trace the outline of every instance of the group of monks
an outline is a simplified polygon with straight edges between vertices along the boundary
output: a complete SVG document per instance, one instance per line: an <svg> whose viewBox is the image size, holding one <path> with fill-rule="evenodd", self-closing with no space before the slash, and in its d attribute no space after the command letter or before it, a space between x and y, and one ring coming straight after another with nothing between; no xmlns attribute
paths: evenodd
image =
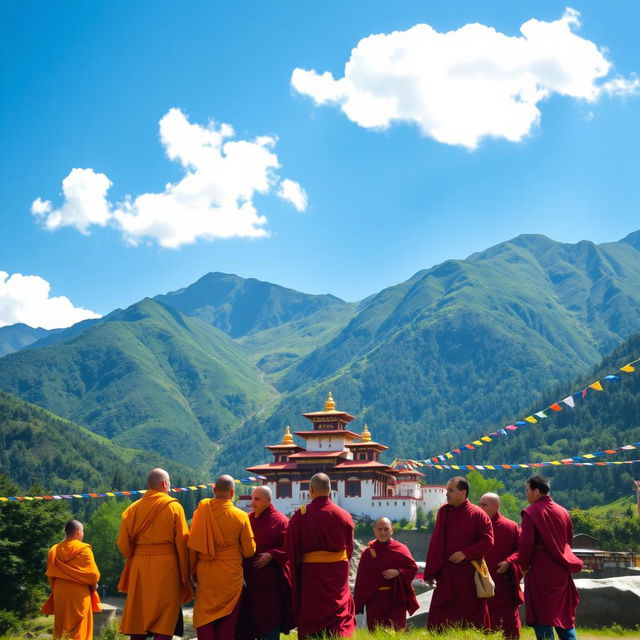
<svg viewBox="0 0 640 640"><path fill-rule="evenodd" d="M290 519L275 509L268 486L255 487L251 496L252 511L248 514L233 505L235 481L224 474L215 483L213 498L200 501L189 529L182 506L170 494L170 477L163 469L153 469L148 476L148 491L124 511L117 545L126 561L118 587L127 596L119 630L134 640L170 640L173 635L183 636L182 605L194 600L193 623L199 640L275 640L295 627L301 639L326 635L348 638L356 631L355 615L366 610L367 628L386 627L405 630L407 616L419 608L412 585L418 568L408 548L394 539L391 521L383 517L374 522L374 538L362 552L352 596L349 584L350 560L354 545L352 516L330 500L331 484L328 475L319 472L310 479L310 503L299 508ZM463 477L452 478L447 485L447 503L439 509L427 556L424 579L435 587L427 624L433 629L457 625L499 630L510 640L520 636L518 605L524 600L519 581L525 573L527 623L534 625L538 640L553 638L554 626L561 640L575 638L575 610L578 599L570 574L581 568L581 561L571 553L572 523L566 511L550 499L547 481L537 476L526 481L529 506L522 514L522 529L499 513L499 496L485 493L477 507L468 501L469 485ZM92 640L93 612L101 610L96 588L100 575L80 522L71 519L65 526L65 540L50 549L46 568L52 593L41 611L55 615L54 639ZM477 597L474 561L485 560L495 582L495 595L490 598Z"/></svg>

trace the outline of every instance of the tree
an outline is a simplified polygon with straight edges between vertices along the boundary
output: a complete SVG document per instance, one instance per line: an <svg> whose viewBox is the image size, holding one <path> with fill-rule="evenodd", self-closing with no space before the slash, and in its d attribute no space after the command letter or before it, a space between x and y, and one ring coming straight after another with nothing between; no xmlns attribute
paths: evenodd
<svg viewBox="0 0 640 640"><path fill-rule="evenodd" d="M33 501L19 502L0 502L0 574L3 578L0 582L0 600L3 609L25 616L35 612L46 592L47 586L45 575L47 553L50 547L63 538L64 523L72 516L67 503L62 501ZM10 482L6 476L0 474L0 495L16 495L17 487ZM41 487L33 487L30 494L41 496L44 492Z"/></svg>
<svg viewBox="0 0 640 640"><path fill-rule="evenodd" d="M479 471L475 470L467 474L467 479L470 485L470 492L469 499L473 504L478 504L482 495L486 493L495 493L499 495L501 500L500 510L504 516L518 522L520 521L520 513L524 506L524 502L512 494L504 492L505 488L504 483L497 479L490 477L485 479Z"/></svg>
<svg viewBox="0 0 640 640"><path fill-rule="evenodd" d="M122 513L129 505L131 501L125 500L120 502L114 499L109 499L101 504L99 508L94 512L87 523L85 541L91 543L96 563L101 573L100 584L110 593L117 593L117 587L124 563L116 544L120 527Z"/></svg>

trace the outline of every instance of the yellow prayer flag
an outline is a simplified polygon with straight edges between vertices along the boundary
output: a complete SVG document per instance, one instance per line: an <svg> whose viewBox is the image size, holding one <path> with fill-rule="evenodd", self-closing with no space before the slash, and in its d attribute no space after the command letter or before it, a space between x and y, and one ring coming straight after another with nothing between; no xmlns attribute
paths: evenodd
<svg viewBox="0 0 640 640"><path fill-rule="evenodd" d="M634 367L630 365L626 365L622 367L621 368L620 370L624 372L630 373L635 371L635 367Z"/></svg>
<svg viewBox="0 0 640 640"><path fill-rule="evenodd" d="M583 458L588 459L595 458L596 456L592 454L584 454L586 455L582 456Z"/></svg>
<svg viewBox="0 0 640 640"><path fill-rule="evenodd" d="M475 440L477 441L472 441L472 445L473 444L477 446L483 446L483 443L479 440Z"/></svg>
<svg viewBox="0 0 640 640"><path fill-rule="evenodd" d="M492 439L488 436L484 436L480 439L486 442L490 442Z"/></svg>
<svg viewBox="0 0 640 640"><path fill-rule="evenodd" d="M449 452L448 451L445 455L446 458L451 459L455 456Z"/></svg>
<svg viewBox="0 0 640 640"><path fill-rule="evenodd" d="M485 465L485 467L486 469L495 470L495 467L492 465Z"/></svg>
<svg viewBox="0 0 640 640"><path fill-rule="evenodd" d="M554 465L560 465L563 464L559 461L551 461L551 464Z"/></svg>
<svg viewBox="0 0 640 640"><path fill-rule="evenodd" d="M452 470L453 469L457 469L456 470L460 469L459 465L451 465Z"/></svg>
<svg viewBox="0 0 640 640"><path fill-rule="evenodd" d="M525 421L531 423L536 423L537 421L537 419L532 416L527 416L529 417L524 418Z"/></svg>
<svg viewBox="0 0 640 640"><path fill-rule="evenodd" d="M591 388L598 391L603 391L603 388L600 382L598 381L597 381L588 386Z"/></svg>

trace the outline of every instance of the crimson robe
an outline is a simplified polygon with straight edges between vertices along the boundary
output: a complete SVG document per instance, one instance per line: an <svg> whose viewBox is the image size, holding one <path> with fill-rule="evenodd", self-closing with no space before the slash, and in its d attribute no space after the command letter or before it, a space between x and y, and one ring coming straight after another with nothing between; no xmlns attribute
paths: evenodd
<svg viewBox="0 0 640 640"><path fill-rule="evenodd" d="M287 517L278 511L271 503L258 517L254 512L248 513L256 545L256 553L253 557L245 559L243 564L245 585L243 595L238 634L239 640L249 640L266 636L272 629L279 628L282 633L289 633L293 625L290 601L291 597L289 568L286 561L287 557L284 547L285 536L289 521ZM257 568L252 565L261 553L268 553L272 555L272 560L262 568Z"/></svg>
<svg viewBox="0 0 640 640"><path fill-rule="evenodd" d="M520 538L520 527L515 523L498 512L491 517L494 539L494 546L485 554L485 560L495 584L495 596L487 599L491 630L502 630L507 640L517 640L520 636L521 623L518 608L524 601L524 596L520 587L522 572L519 566L512 564L507 572L502 574L497 574L497 565L518 550Z"/></svg>
<svg viewBox="0 0 640 640"><path fill-rule="evenodd" d="M575 614L579 596L571 575L582 570L583 563L571 550L571 543L573 539L573 526L570 516L566 510L555 502L548 495L541 497L522 512L522 534L518 551L507 559L511 562L518 564L525 573L525 594L526 620L528 625L561 627L567 629L575 626Z"/></svg>
<svg viewBox="0 0 640 640"><path fill-rule="evenodd" d="M408 548L398 541L392 539L386 542L372 540L361 556L356 578L354 594L356 612L361 613L366 605L367 627L371 631L378 626L406 629L407 612L412 615L419 607L412 584L418 568ZM382 572L388 569L397 569L401 574L397 577L389 580L382 577Z"/></svg>
<svg viewBox="0 0 640 640"><path fill-rule="evenodd" d="M300 639L317 632L346 637L352 636L356 628L354 603L349 588L349 563L353 550L353 521L350 514L336 505L326 496L321 496L297 510L291 518L285 539L285 547L290 565L292 580L292 608ZM325 561L317 561L325 556Z"/></svg>
<svg viewBox="0 0 640 640"><path fill-rule="evenodd" d="M474 577L475 569L470 560L480 561L492 547L493 541L492 525L489 516L481 509L467 500L461 505L456 507L446 504L439 508L433 534L429 544L424 575L425 580L436 580L436 587L434 591L429 612L428 627L433 628L458 625L489 628L489 620L486 599L477 597ZM467 558L461 562L456 564L448 560L455 551L462 551Z"/></svg>

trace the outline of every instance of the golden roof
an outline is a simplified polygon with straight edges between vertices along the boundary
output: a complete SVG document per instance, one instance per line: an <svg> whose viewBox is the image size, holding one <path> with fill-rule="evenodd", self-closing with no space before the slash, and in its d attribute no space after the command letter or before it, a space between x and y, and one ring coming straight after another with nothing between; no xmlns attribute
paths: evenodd
<svg viewBox="0 0 640 640"><path fill-rule="evenodd" d="M336 406L336 404L332 396L332 394L330 390L328 393L327 399L325 402L325 410L328 411L334 411Z"/></svg>
<svg viewBox="0 0 640 640"><path fill-rule="evenodd" d="M290 426L287 426L285 430L281 444L286 445L293 445L295 444L291 431Z"/></svg>
<svg viewBox="0 0 640 640"><path fill-rule="evenodd" d="M368 428L368 424L365 424L361 436L360 435L361 442L371 442L372 438L371 439L371 434Z"/></svg>

